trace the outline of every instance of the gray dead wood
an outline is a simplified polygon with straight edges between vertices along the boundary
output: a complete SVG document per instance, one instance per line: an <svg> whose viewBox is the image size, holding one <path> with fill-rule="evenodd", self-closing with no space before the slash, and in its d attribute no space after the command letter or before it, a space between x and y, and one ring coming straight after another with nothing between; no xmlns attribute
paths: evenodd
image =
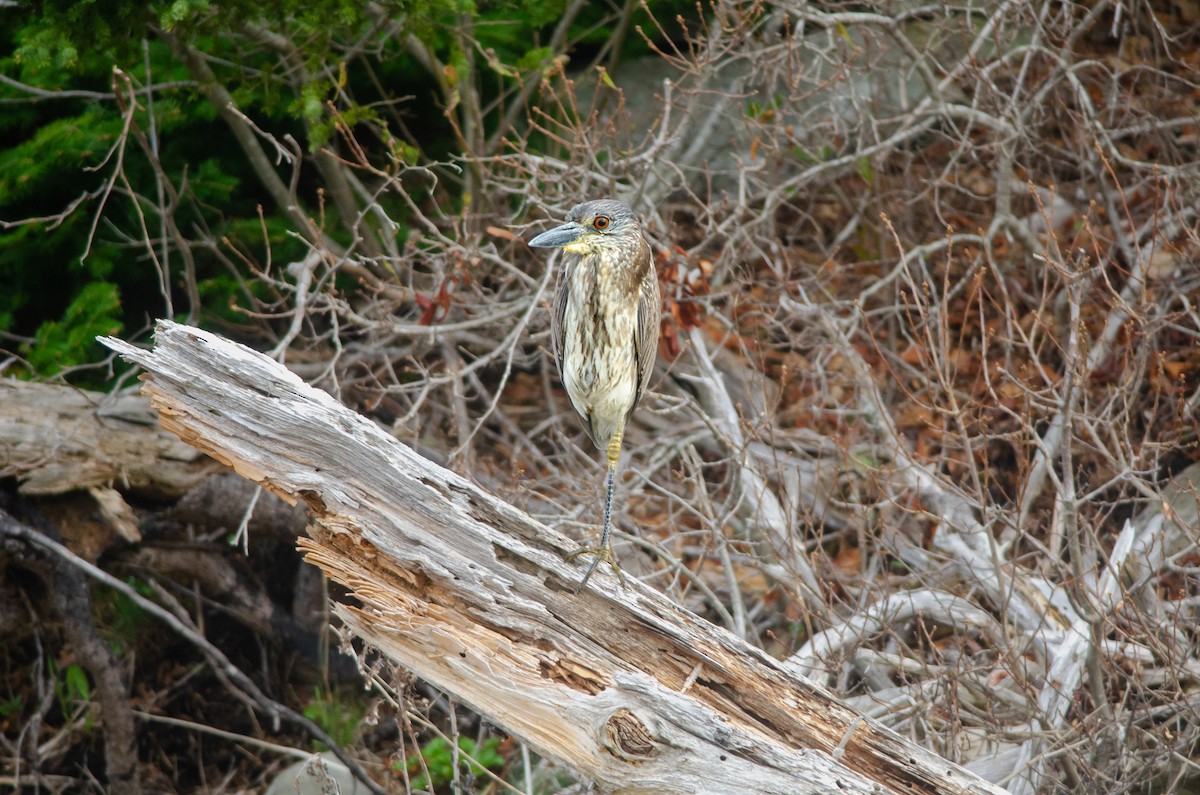
<svg viewBox="0 0 1200 795"><path fill-rule="evenodd" d="M259 353L195 328L162 321L150 352L109 337L104 343L147 370L144 388L165 429L282 497L303 500L311 510L310 537L299 541L309 560L353 593L336 612L351 630L392 660L455 696L541 753L579 770L607 791L671 793L998 793L1003 791L850 710L823 689L787 671L781 663L636 582L621 591L608 571L581 594L572 593L583 569L565 559L578 545L453 473L419 457L384 431Z"/></svg>
<svg viewBox="0 0 1200 795"><path fill-rule="evenodd" d="M158 496L178 497L212 472L212 464L193 448L159 428L145 398L135 395L112 396L54 384L35 383L0 378L0 477L17 477L23 494L41 496L87 491L96 502L100 515L127 541L140 541L137 518L116 487L138 489Z"/></svg>
<svg viewBox="0 0 1200 795"><path fill-rule="evenodd" d="M31 495L59 494L75 490L118 485L149 490L161 496L179 497L212 471L202 465L200 453L158 428L145 398L134 395L111 396L60 385L25 382L0 378L0 477L16 477L21 483L20 492Z"/></svg>

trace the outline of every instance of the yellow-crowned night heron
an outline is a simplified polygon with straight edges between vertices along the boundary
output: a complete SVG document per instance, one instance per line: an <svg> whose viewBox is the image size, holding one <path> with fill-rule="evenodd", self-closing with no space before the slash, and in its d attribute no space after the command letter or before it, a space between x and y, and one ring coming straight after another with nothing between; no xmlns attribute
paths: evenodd
<svg viewBox="0 0 1200 795"><path fill-rule="evenodd" d="M532 238L530 247L561 247L565 252L552 313L552 337L560 376L572 405L593 443L608 454L607 487L600 546L583 549L571 556L590 553L596 556L576 591L582 589L601 561L607 561L624 584L610 548L611 517L615 478L625 426L648 383L656 355L660 314L659 289L650 246L628 204L614 200L596 200L574 206L566 223Z"/></svg>

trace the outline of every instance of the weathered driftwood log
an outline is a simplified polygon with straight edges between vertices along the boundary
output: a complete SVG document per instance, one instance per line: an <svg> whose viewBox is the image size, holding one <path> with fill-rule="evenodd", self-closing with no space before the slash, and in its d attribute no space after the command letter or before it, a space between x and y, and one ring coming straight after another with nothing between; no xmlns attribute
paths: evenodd
<svg viewBox="0 0 1200 795"><path fill-rule="evenodd" d="M307 502L314 521L300 547L330 578L348 587L357 603L339 605L336 612L351 630L396 662L453 695L544 754L572 766L610 791L702 793L997 793L1001 790L853 712L820 687L787 672L779 662L634 581L622 591L610 573L599 574L581 595L572 593L583 569L566 558L578 545L460 477L419 457L383 430L306 384L265 356L201 330L162 321L150 352L111 338L103 342L146 369L144 388L167 430L282 496Z"/></svg>
<svg viewBox="0 0 1200 795"><path fill-rule="evenodd" d="M17 477L23 494L41 496L61 494L78 490L88 492L109 524L128 541L140 540L136 518L115 485L169 497L180 496L212 472L212 463L194 449L157 427L146 399L136 395L111 396L62 385L36 383L0 378L0 477Z"/></svg>
<svg viewBox="0 0 1200 795"><path fill-rule="evenodd" d="M20 492L31 495L59 494L79 489L114 485L146 489L165 496L180 496L212 471L200 463L201 454L158 428L145 398L135 395L112 396L60 385L36 383L0 378L0 477L16 477L21 483Z"/></svg>

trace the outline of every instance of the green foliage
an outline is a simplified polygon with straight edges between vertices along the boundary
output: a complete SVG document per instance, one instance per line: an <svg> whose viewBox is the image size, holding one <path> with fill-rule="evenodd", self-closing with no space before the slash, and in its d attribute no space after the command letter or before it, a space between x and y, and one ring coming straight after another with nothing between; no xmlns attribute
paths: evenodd
<svg viewBox="0 0 1200 795"><path fill-rule="evenodd" d="M14 56L17 61L37 71L52 69L60 71L74 70L78 65L78 51L61 29L38 29L32 31L23 44L15 50Z"/></svg>
<svg viewBox="0 0 1200 795"><path fill-rule="evenodd" d="M0 721L4 721L11 717L18 715L23 711L25 702L22 696L18 695L14 695L4 700L0 700Z"/></svg>
<svg viewBox="0 0 1200 795"><path fill-rule="evenodd" d="M420 756L429 772L427 777L423 771L420 759L415 755L409 757L404 763L412 779L412 790L437 790L450 784L454 780L453 753L452 745L438 736L421 747ZM459 737L457 746L461 752L459 759L462 771L477 777L486 769L496 772L501 771L507 763L498 752L500 738L492 737L479 744L469 738Z"/></svg>
<svg viewBox="0 0 1200 795"><path fill-rule="evenodd" d="M24 355L36 371L45 375L52 375L65 368L94 360L99 349L94 337L101 335L116 335L122 330L122 324L118 317L120 309L120 297L118 287L110 282L98 281L86 285L71 303L60 320L43 323L38 329L33 344L23 346Z"/></svg>
<svg viewBox="0 0 1200 795"><path fill-rule="evenodd" d="M90 702L92 693L87 673L80 665L73 663L61 669L52 659L49 664L55 695L64 722L69 722L81 705ZM85 731L91 731L93 718L89 709L85 722Z"/></svg>
<svg viewBox="0 0 1200 795"><path fill-rule="evenodd" d="M869 159L865 157L859 157L856 162L856 170L860 177L869 185L874 182L874 172Z"/></svg>
<svg viewBox="0 0 1200 795"><path fill-rule="evenodd" d="M518 57L515 66L522 72L526 72L534 70L553 56L553 50L549 47L536 47L526 51Z"/></svg>
<svg viewBox="0 0 1200 795"><path fill-rule="evenodd" d="M204 0L175 0L164 5L158 12L158 21L164 30L173 31L181 24L187 22L204 13L210 9L210 4Z"/></svg>
<svg viewBox="0 0 1200 795"><path fill-rule="evenodd" d="M363 707L359 704L341 697L336 693L328 692L318 687L313 690L313 698L303 710L304 715L318 725L340 746L349 745L355 740L363 714ZM326 750L321 743L315 743L318 751Z"/></svg>
<svg viewBox="0 0 1200 795"><path fill-rule="evenodd" d="M15 146L0 152L0 206L9 205L36 195L35 191L49 180L76 178L82 168L94 168L104 158L120 131L120 120L97 106L90 106L80 114L50 121L37 128L32 137Z"/></svg>
<svg viewBox="0 0 1200 795"><path fill-rule="evenodd" d="M833 159L837 154L836 150L829 146L822 147L820 151L816 153L811 153L799 146L793 147L793 154L799 162L808 165L815 165Z"/></svg>
<svg viewBox="0 0 1200 795"><path fill-rule="evenodd" d="M122 592L107 588L96 588L93 592L93 601L97 625L103 634L112 653L119 657L129 649L134 647L139 636L150 625L149 616L140 606ZM148 583L130 575L124 581L144 597L151 598L154 592Z"/></svg>
<svg viewBox="0 0 1200 795"><path fill-rule="evenodd" d="M148 19L145 5L117 0L51 0L38 3L21 4L29 15L25 24L12 26L18 42L12 54L16 62L34 72L54 71L60 80L65 72L77 71L84 68L90 56L98 51L111 51L109 55L126 56L135 51L145 33ZM47 85L45 81L39 81L39 85L58 88L62 85ZM21 79L27 79L31 75L26 70Z"/></svg>
<svg viewBox="0 0 1200 795"><path fill-rule="evenodd" d="M285 144L289 136L310 152L326 146L346 152L339 124L351 129L375 164L413 164L459 157L451 119L444 112L413 114L405 98L439 96L444 81L478 80L480 97L498 97L549 64L555 55L544 43L564 12L565 0L385 0L372 6L353 0L277 0L268 8L247 0L154 0L142 5L109 0L36 0L0 8L0 71L39 92L68 91L53 99L0 84L0 221L0 295L0 330L35 342L20 349L39 374L52 374L100 355L88 336L139 327L168 312L160 271L165 269L170 305L177 313L198 310L200 323L234 323L242 327L260 289L251 270L301 258L305 249L284 209L276 205L240 144L162 32L203 52L217 79L260 129ZM307 162L302 165L297 200L310 217L324 217L324 234L347 244L358 237L331 204L322 176ZM607 39L611 7L586 3L571 30L582 59ZM168 202L164 179L179 198L171 207L174 224L189 240L194 286L186 284L178 240L169 235L159 212ZM386 193L377 199L401 226L395 232L402 241L407 205ZM405 42L415 35L435 56L434 66L413 57ZM453 194L453 178L442 182L436 199L451 208L463 199ZM651 4L665 20L691 5L674 0ZM484 129L498 123L504 103L496 103L483 118ZM291 166L283 161L274 165L286 182ZM628 47L643 51L642 37L629 36ZM157 83L154 95L128 93ZM201 307L186 303L198 293Z"/></svg>
<svg viewBox="0 0 1200 795"><path fill-rule="evenodd" d="M764 104L754 100L748 101L745 113L747 117L753 120L761 122L769 122L777 112L781 104L781 99L776 96L768 102Z"/></svg>
<svg viewBox="0 0 1200 795"><path fill-rule="evenodd" d="M850 454L849 459L857 471L864 473L876 473L882 464L878 458L867 451L855 451Z"/></svg>

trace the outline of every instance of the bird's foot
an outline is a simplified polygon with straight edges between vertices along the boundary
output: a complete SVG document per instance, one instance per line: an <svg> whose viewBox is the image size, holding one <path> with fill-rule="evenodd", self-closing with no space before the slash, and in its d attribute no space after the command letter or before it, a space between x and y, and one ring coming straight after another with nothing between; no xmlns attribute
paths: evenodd
<svg viewBox="0 0 1200 795"><path fill-rule="evenodd" d="M584 548L570 554L565 559L569 561L583 555L594 555L595 558L587 570L583 579L575 589L575 593L581 592L594 572L603 561L608 563L616 576L621 589L625 587L625 582L621 571L609 546Z"/></svg>

